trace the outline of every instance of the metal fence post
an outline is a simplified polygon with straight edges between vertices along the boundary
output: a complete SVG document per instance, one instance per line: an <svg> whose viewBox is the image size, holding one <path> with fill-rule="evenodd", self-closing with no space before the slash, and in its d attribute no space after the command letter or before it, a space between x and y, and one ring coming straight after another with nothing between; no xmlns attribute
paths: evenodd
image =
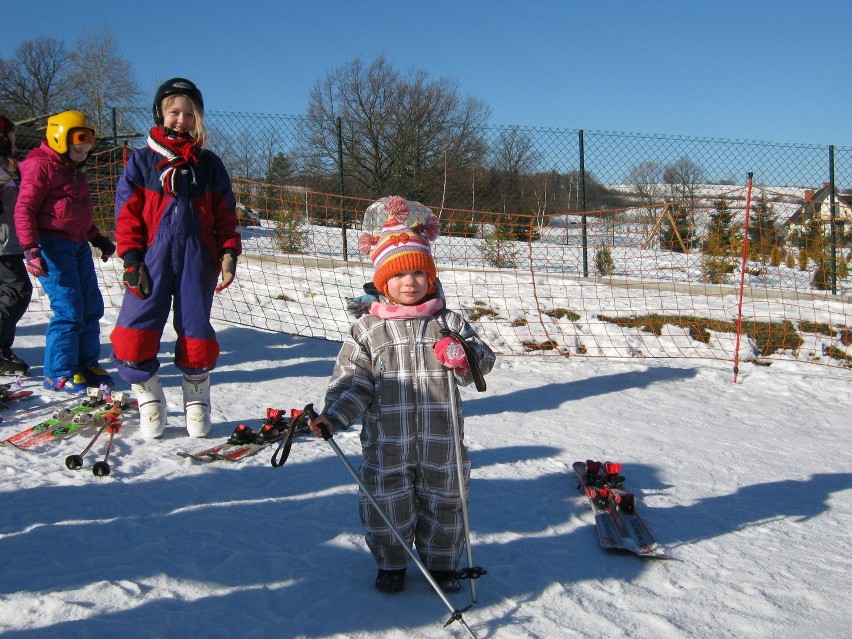
<svg viewBox="0 0 852 639"><path fill-rule="evenodd" d="M831 281L831 291L832 295L837 295L836 240L836 214L835 191L835 161L834 145L829 145L829 158L830 206L830 259Z"/></svg>
<svg viewBox="0 0 852 639"><path fill-rule="evenodd" d="M585 181L585 163L584 140L584 132L582 129L578 131L579 137L579 176L578 193L580 210L582 211L582 249L583 277L589 277L588 260L588 232L586 210Z"/></svg>
<svg viewBox="0 0 852 639"><path fill-rule="evenodd" d="M347 218L343 199L345 196L345 188L343 166L342 133L342 121L340 116L338 116L336 122L338 161L339 183L339 189L341 198L340 219L341 224L342 244L343 257L344 261L348 261L347 230Z"/></svg>
<svg viewBox="0 0 852 639"><path fill-rule="evenodd" d="M113 146L116 147L118 146L117 128L117 112L116 107L112 107L111 110L112 128Z"/></svg>

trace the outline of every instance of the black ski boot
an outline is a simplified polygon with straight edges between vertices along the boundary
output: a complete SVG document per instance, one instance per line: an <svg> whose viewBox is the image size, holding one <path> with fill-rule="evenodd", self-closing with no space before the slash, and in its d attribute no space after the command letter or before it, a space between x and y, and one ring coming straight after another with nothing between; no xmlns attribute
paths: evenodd
<svg viewBox="0 0 852 639"><path fill-rule="evenodd" d="M379 569L375 583L375 588L384 593L393 594L403 592L406 573L406 569L394 570L387 570Z"/></svg>
<svg viewBox="0 0 852 639"><path fill-rule="evenodd" d="M10 348L2 348L0 351L0 374L5 375L17 375L28 376L30 368L28 364L18 356Z"/></svg>
<svg viewBox="0 0 852 639"><path fill-rule="evenodd" d="M456 572L457 571L445 570L429 570L430 574L442 591L450 593L459 591L461 587L460 580Z"/></svg>

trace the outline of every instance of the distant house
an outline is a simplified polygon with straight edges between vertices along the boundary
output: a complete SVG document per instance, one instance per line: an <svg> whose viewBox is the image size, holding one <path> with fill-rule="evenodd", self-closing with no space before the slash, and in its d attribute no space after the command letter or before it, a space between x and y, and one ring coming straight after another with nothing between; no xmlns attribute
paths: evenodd
<svg viewBox="0 0 852 639"><path fill-rule="evenodd" d="M791 235L803 235L807 234L809 224L815 220L820 222L825 235L829 234L831 229L830 224L831 213L830 208L830 183L826 182L820 189L807 189L805 193L804 202L785 223ZM835 225L838 238L852 232L852 193L842 193L835 193Z"/></svg>

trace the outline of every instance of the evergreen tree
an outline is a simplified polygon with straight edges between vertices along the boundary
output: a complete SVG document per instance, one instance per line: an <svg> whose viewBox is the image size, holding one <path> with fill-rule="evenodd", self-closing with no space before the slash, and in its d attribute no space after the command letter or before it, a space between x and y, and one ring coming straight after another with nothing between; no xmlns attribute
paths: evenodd
<svg viewBox="0 0 852 639"><path fill-rule="evenodd" d="M268 161L265 183L261 188L260 200L258 205L266 219L275 218L276 214L284 208L283 198L292 194L290 190L281 188L292 175L292 160L283 153L277 153Z"/></svg>
<svg viewBox="0 0 852 639"><path fill-rule="evenodd" d="M599 246L596 250L595 260L596 270L600 275L605 276L612 275L616 269L610 248L606 246Z"/></svg>
<svg viewBox="0 0 852 639"><path fill-rule="evenodd" d="M714 210L710 215L710 220L708 228L708 237L704 245L704 252L713 255L730 255L735 249L735 240L732 228L734 214L730 209L727 199L725 196L714 202Z"/></svg>
<svg viewBox="0 0 852 639"><path fill-rule="evenodd" d="M783 238L775 211L764 194L760 196L756 202L751 207L752 214L749 225L748 234L750 245L750 254L764 260L771 257L774 247L783 245Z"/></svg>
<svg viewBox="0 0 852 639"><path fill-rule="evenodd" d="M674 252L687 252L695 246L695 232L692 217L688 209L680 203L673 203L668 205L670 215L665 218L661 226L659 238L662 249Z"/></svg>
<svg viewBox="0 0 852 639"><path fill-rule="evenodd" d="M498 218L490 231L486 233L481 248L483 259L491 266L498 268L517 268L518 262L518 252L515 246L513 229L511 223L501 222Z"/></svg>

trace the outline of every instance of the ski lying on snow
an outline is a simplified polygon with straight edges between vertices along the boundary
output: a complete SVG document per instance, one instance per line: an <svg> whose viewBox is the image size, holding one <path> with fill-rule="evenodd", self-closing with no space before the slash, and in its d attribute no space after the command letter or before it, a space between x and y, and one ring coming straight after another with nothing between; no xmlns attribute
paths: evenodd
<svg viewBox="0 0 852 639"><path fill-rule="evenodd" d="M60 409L54 412L53 416L5 440L0 443L21 450L28 450L47 442L72 436L84 429L101 426L105 423L116 418L124 412L136 406L125 393L117 392L106 398L102 389L89 388L87 392L89 396L77 406L69 409Z"/></svg>
<svg viewBox="0 0 852 639"><path fill-rule="evenodd" d="M42 440L45 436L49 436L52 432L71 423L76 415L90 411L105 404L104 394L101 389L89 388L85 399L79 400L79 405L69 408L56 409L50 417L31 426L0 442L0 445L6 445L22 449L28 448Z"/></svg>
<svg viewBox="0 0 852 639"><path fill-rule="evenodd" d="M579 481L579 488L586 494L594 515L599 541L602 548L609 550L626 550L642 557L664 559L670 558L665 550L656 540L636 509L635 495L623 490L625 478L620 474L621 464L588 460L575 462L572 467Z"/></svg>
<svg viewBox="0 0 852 639"><path fill-rule="evenodd" d="M267 418L262 421L261 428L255 432L248 426L244 424L239 424L227 440L212 447L195 452L177 451L177 455L197 461L208 462L218 461L237 462L254 455L266 448L277 443L283 443L294 435L294 429L290 427L302 412L293 408L288 417L283 409L277 409L267 408ZM305 424L303 428L307 429L305 420L298 420L297 425Z"/></svg>
<svg viewBox="0 0 852 639"><path fill-rule="evenodd" d="M262 433L257 433L244 424L240 424L235 429L230 437L224 442L215 446L195 452L177 451L177 455L197 461L205 461L209 462L217 460L235 462L257 453L264 448L280 440L284 434L276 429L268 429L263 434L262 439L257 439Z"/></svg>
<svg viewBox="0 0 852 639"><path fill-rule="evenodd" d="M4 410L2 422L10 419L14 419L33 412L46 410L55 406L76 401L81 402L82 395L71 395L63 392L64 396L50 399L50 400L35 405L31 405L23 407L16 406L10 410L6 410L1 406Z"/></svg>
<svg viewBox="0 0 852 639"><path fill-rule="evenodd" d="M70 422L52 432L41 440L47 441L69 437L84 429L97 428L116 421L126 412L137 407L137 401L131 401L125 392L115 392L109 397L105 399L105 404L92 412L79 414Z"/></svg>
<svg viewBox="0 0 852 639"><path fill-rule="evenodd" d="M0 384L0 409L5 409L10 405L16 402L27 398L33 395L33 391L27 390L14 389L8 384ZM2 417L0 417L0 421L2 421Z"/></svg>

